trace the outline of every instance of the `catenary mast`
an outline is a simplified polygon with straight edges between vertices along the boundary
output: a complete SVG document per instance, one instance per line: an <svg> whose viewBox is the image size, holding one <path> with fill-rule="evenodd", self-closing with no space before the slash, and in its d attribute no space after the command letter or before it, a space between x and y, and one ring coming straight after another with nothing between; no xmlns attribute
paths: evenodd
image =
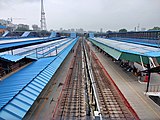
<svg viewBox="0 0 160 120"><path fill-rule="evenodd" d="M43 0L41 0L41 21L40 19L41 25L41 30L47 30L46 23L46 21L44 9Z"/></svg>

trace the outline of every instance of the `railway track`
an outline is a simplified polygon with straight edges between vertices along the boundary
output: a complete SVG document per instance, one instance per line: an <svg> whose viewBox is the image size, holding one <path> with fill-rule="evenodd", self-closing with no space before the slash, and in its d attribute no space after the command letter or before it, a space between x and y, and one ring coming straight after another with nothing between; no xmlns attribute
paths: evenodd
<svg viewBox="0 0 160 120"><path fill-rule="evenodd" d="M73 68L71 68L70 75L67 80L65 86L63 90L63 94L61 98L60 103L58 107L58 109L54 118L56 120L80 120L85 119L86 115L85 106L85 87L84 76L84 72L82 69L83 66L84 68L84 64L82 62L83 56L82 49L82 45L80 41L79 44L77 48L76 53L75 59L73 64Z"/></svg>
<svg viewBox="0 0 160 120"><path fill-rule="evenodd" d="M98 60L93 52L90 51L89 46L81 39L75 52L76 52L69 72L59 100L57 106L58 104L58 106L54 115L53 114L53 119L58 120L88 120L93 119L95 118L94 114L94 110L99 112L99 119L110 120L138 120L133 113L129 108L130 107L128 103L124 103L126 102L120 94L120 91L118 91L111 81L109 76L107 76L103 70L101 65L97 62ZM84 47L84 43L85 45L87 47ZM90 59L87 57L90 56Z"/></svg>
<svg viewBox="0 0 160 120"><path fill-rule="evenodd" d="M95 58L93 57L92 56L92 61L93 73L95 81L95 82L97 89L100 107L101 113L103 119L117 119L130 120L134 119L133 115L131 113L127 108L120 97L118 93L112 85L105 74L102 72L101 68L97 63Z"/></svg>
<svg viewBox="0 0 160 120"><path fill-rule="evenodd" d="M134 111L130 106L129 104L124 97L117 87L113 82L109 75L108 74L105 70L101 63L100 63L98 59L92 50L90 50L90 48L87 42L85 43L87 51L90 51L90 54L89 52L86 54L90 55L91 61L90 59L91 64L91 68L93 73L94 80L94 84L96 88L96 95L98 98L98 104L100 111L99 109L100 115L101 113L100 119L111 120L109 119L118 120L116 119L123 120L132 120L139 119L135 112Z"/></svg>

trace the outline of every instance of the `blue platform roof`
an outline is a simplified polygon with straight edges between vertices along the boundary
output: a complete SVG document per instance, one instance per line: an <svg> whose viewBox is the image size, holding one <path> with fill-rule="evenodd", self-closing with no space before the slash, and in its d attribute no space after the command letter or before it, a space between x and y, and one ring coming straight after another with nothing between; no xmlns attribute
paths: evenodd
<svg viewBox="0 0 160 120"><path fill-rule="evenodd" d="M0 55L0 59L6 60L7 61L16 62L26 57L22 56L16 55L4 54L4 55Z"/></svg>
<svg viewBox="0 0 160 120"><path fill-rule="evenodd" d="M8 48L10 51L11 47L13 49L20 48L26 46L37 44L43 43L56 40L63 38L64 37L58 37L50 38L46 37L42 38L42 37L40 38L27 38L13 39L4 39L4 38L0 40L0 52L6 51Z"/></svg>
<svg viewBox="0 0 160 120"><path fill-rule="evenodd" d="M7 27L5 26L0 25L0 29L5 29Z"/></svg>
<svg viewBox="0 0 160 120"><path fill-rule="evenodd" d="M22 45L31 44L41 42L45 41L43 40L45 39L40 39L38 40L27 41L17 42L15 41L14 43L10 43L0 44L0 49L8 48L13 47L14 47Z"/></svg>
<svg viewBox="0 0 160 120"><path fill-rule="evenodd" d="M143 45L148 46L154 47L158 47L159 40L143 39L139 39L131 38L125 38L117 37L113 37L106 40L112 39L110 40L117 40L118 41L131 43Z"/></svg>
<svg viewBox="0 0 160 120"><path fill-rule="evenodd" d="M90 38L91 42L96 45L102 49L114 58L118 60L118 59L122 59L127 60L134 62L141 62L141 58L144 63L148 64L149 60L149 57L156 58L157 58L157 59L160 64L160 48L150 47L152 46L147 46L139 44L132 43L128 42L124 42L115 40L100 38Z"/></svg>
<svg viewBox="0 0 160 120"><path fill-rule="evenodd" d="M132 43L124 42L113 40L106 39L100 38L94 38L94 40L103 44L105 44L105 45L118 50L122 52L133 53L131 54L136 54L144 56L153 57L160 57L160 48L156 48L148 46L137 44Z"/></svg>
<svg viewBox="0 0 160 120"><path fill-rule="evenodd" d="M16 73L11 76L0 82L0 97L1 95L0 104L0 119L6 119L8 120L13 119L11 120L16 119L14 120L22 119L30 108L41 92L52 77L64 60L70 51L77 41L78 38L76 38L73 42L62 50L57 56L39 59L38 61L34 62L28 66Z"/></svg>

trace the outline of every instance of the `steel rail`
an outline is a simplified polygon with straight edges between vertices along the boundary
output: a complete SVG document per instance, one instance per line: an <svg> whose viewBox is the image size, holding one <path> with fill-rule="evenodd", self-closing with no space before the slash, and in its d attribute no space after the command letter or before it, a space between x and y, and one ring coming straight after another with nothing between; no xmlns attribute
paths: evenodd
<svg viewBox="0 0 160 120"><path fill-rule="evenodd" d="M85 46L86 45L82 45L84 46L84 51L86 59L87 65L87 67L89 71L89 75L92 85L92 87L95 99L98 111L100 116L100 120L103 120L102 117L100 109L100 106L98 101L97 90L95 84L94 86L95 82L92 69L91 65L91 61L89 61L89 56L88 58L87 52ZM91 60L91 59L90 58L90 60Z"/></svg>

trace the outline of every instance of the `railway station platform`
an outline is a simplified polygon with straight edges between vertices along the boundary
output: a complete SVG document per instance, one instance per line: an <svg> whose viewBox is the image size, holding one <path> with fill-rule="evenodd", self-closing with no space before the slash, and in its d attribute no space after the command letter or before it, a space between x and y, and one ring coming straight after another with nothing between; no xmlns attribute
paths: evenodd
<svg viewBox="0 0 160 120"><path fill-rule="evenodd" d="M112 61L109 57L104 55L104 54L99 52L96 48L92 46L90 42L88 42L91 48L95 54L99 59L102 64L113 80L120 90L131 106L135 111L141 120L160 120L160 106L159 106L150 99L145 93L146 88L146 84L140 84L137 79L133 74L122 69L117 63Z"/></svg>

